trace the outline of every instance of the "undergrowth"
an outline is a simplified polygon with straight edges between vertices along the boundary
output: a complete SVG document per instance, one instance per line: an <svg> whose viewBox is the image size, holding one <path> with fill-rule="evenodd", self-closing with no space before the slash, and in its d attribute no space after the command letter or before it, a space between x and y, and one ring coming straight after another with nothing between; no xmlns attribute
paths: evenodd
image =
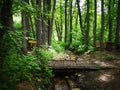
<svg viewBox="0 0 120 90"><path fill-rule="evenodd" d="M14 35L9 32L9 33L5 35L1 41L3 41L0 45L0 78L0 90L13 90L15 89L17 84L24 82L22 81L27 81L29 82L38 89L45 89L49 84L53 75L52 76L52 71L50 67L48 65L48 60L51 59L52 56L51 56L50 52L40 49L35 49L34 52L29 55L23 55L21 51L21 47L19 46L18 45L18 41L16 41L16 39L15 35Z"/></svg>

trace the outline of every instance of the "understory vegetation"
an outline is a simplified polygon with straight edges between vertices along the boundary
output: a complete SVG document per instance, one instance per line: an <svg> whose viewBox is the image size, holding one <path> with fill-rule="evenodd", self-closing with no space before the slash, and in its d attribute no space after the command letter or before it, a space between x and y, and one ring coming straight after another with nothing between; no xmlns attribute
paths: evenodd
<svg viewBox="0 0 120 90"><path fill-rule="evenodd" d="M52 54L49 52L42 49L39 49L35 48L34 51L27 55L22 54L20 45L19 47L18 44L18 43L15 39L14 34L13 36L10 32L4 36L3 40L4 39L2 43L4 46L5 47L0 47L0 51L2 51L2 56L0 58L2 60L1 62L1 66L2 66L0 70L1 74L0 74L1 79L0 88L2 90L14 90L16 87L17 89L16 85L25 81L30 82L32 86L38 88L36 89L40 89L40 88L45 90L45 87L50 84L51 79L53 75L52 76L52 71L50 67L48 67L48 60L52 59Z"/></svg>

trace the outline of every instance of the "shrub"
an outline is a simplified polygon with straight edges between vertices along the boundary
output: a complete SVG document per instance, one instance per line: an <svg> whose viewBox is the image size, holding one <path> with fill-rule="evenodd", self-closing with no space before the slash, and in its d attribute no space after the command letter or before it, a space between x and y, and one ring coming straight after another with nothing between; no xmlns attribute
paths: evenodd
<svg viewBox="0 0 120 90"><path fill-rule="evenodd" d="M52 59L52 54L48 51L46 51L42 49L35 49L34 54L36 56L37 62L40 68L40 70L37 70L40 72L36 73L35 77L36 75L37 77L36 78L37 80L38 78L37 83L39 87L39 88L43 88L45 90L45 87L50 83L51 79L51 78L53 75L52 76L52 71L50 67L48 65L48 60Z"/></svg>
<svg viewBox="0 0 120 90"><path fill-rule="evenodd" d="M64 52L64 46L65 48L64 42L54 41L53 40L52 45L53 49L57 52L59 53L60 52Z"/></svg>
<svg viewBox="0 0 120 90"><path fill-rule="evenodd" d="M0 90L14 90L16 85L24 81L28 81L33 84L31 85L36 85L37 87L42 89L44 87L49 84L52 76L52 71L49 67L48 64L48 60L52 57L50 53L41 49L39 50L35 49L35 52L29 55L24 55L19 51L20 49L20 47L17 47L17 40L16 42L15 37L10 34L6 34L8 35L5 35L2 41L2 47L0 47L1 54L0 55L0 67L1 65L0 72Z"/></svg>

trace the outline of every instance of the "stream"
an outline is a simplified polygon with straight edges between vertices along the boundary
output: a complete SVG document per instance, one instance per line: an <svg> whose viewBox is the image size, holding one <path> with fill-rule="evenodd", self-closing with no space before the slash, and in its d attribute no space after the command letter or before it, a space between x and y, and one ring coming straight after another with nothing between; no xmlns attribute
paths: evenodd
<svg viewBox="0 0 120 90"><path fill-rule="evenodd" d="M51 85L50 85L48 90L120 90L120 70L116 69L109 69L105 70L81 70L70 72L65 72L67 71L61 72L54 72L54 75Z"/></svg>

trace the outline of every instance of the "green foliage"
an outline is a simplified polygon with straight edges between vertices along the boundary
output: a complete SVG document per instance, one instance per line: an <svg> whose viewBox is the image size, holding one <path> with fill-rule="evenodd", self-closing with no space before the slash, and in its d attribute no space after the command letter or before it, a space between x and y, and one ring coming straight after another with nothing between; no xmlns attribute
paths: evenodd
<svg viewBox="0 0 120 90"><path fill-rule="evenodd" d="M15 41L15 38L11 37L11 34L9 33L5 35L4 36L2 40L1 39L0 52L1 50L0 56L0 60L1 64L0 73L2 73L0 79L1 77L2 84L1 82L0 89L3 88L1 89L3 90L3 89L6 90L11 87L11 89L14 85L14 83L19 79L15 77L17 77L17 74L14 73L18 72L18 65L17 67L18 62L16 61L19 61L18 49L17 45Z"/></svg>
<svg viewBox="0 0 120 90"><path fill-rule="evenodd" d="M36 61L39 66L39 67L34 68L36 69L35 72L37 71L36 75L34 72L34 76L36 76L37 84L39 88L41 88L45 89L46 88L46 84L47 85L50 83L51 79L51 78L53 75L52 76L52 71L49 67L48 64L48 60L52 59L52 54L48 51L43 50L45 49L35 49L34 53L33 53L36 58L36 59L35 63Z"/></svg>
<svg viewBox="0 0 120 90"><path fill-rule="evenodd" d="M77 52L78 52L82 53L86 51L86 45L79 45L78 50L77 48Z"/></svg>
<svg viewBox="0 0 120 90"><path fill-rule="evenodd" d="M0 22L0 29L4 27L2 26Z"/></svg>
<svg viewBox="0 0 120 90"><path fill-rule="evenodd" d="M92 46L89 46L89 48L90 52L94 52L95 50L96 49Z"/></svg>
<svg viewBox="0 0 120 90"><path fill-rule="evenodd" d="M0 51L2 52L0 55L0 61L1 66L0 71L1 75L0 80L0 90L14 90L16 85L24 81L28 81L34 85L36 83L39 89L40 88L45 88L50 82L52 75L52 71L48 66L48 60L51 59L52 56L51 56L50 52L48 52L44 50L41 49L39 50L36 49L32 54L27 55L23 55L20 51L21 51L20 48L22 48L17 46L17 42L13 34L11 33L5 35L2 41L2 47L0 47Z"/></svg>
<svg viewBox="0 0 120 90"><path fill-rule="evenodd" d="M53 49L57 52L59 53L60 52L64 52L64 46L65 48L64 42L54 41L53 40L52 45Z"/></svg>

